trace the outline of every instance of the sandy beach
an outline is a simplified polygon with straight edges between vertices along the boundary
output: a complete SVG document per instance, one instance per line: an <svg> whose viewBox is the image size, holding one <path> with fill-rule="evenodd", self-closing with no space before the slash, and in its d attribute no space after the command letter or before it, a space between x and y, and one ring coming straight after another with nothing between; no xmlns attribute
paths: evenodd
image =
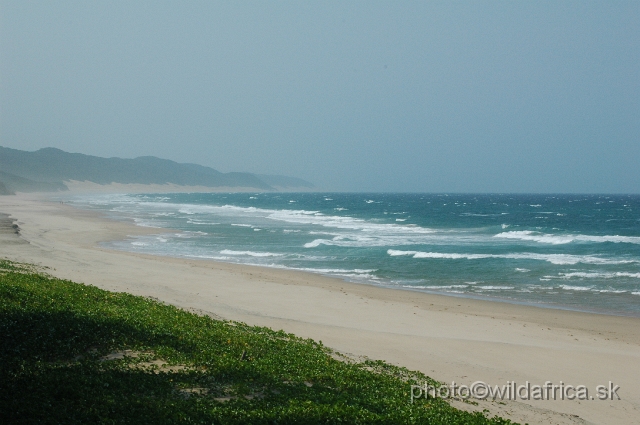
<svg viewBox="0 0 640 425"><path fill-rule="evenodd" d="M204 261L142 255L105 249L99 242L123 239L130 235L160 233L157 229L107 219L94 212L78 210L40 195L0 196L0 221L0 257L39 265L52 275L106 289L153 297L168 303L225 319L274 328L317 340L341 352L385 361L423 372L440 381L469 385L477 381L485 382L493 387L513 382L517 385L543 385L548 381L555 385L584 385L595 398L597 385L617 385L620 400L551 400L481 401L476 405L453 401L456 407L477 410L487 409L492 413L521 423L540 424L640 424L640 318L611 316L435 295L356 284L308 273Z"/></svg>

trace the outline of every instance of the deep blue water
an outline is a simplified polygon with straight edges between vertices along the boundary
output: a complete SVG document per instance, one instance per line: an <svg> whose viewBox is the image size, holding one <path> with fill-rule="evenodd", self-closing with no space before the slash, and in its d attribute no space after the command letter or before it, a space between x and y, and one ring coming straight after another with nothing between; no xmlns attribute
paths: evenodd
<svg viewBox="0 0 640 425"><path fill-rule="evenodd" d="M243 193L228 194L96 195L72 198L72 202L80 207L104 210L116 218L131 219L140 225L158 227L158 234L109 243L110 247L129 251L305 270L363 283L463 296L486 298L590 311L640 316L640 195L499 195L292 193Z"/></svg>

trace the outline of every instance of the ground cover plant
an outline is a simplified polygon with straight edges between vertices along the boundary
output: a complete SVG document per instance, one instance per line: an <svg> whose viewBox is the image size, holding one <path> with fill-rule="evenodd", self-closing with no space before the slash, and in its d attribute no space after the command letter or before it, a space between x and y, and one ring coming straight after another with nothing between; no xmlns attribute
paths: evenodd
<svg viewBox="0 0 640 425"><path fill-rule="evenodd" d="M0 423L52 423L164 424L177 423L230 424L342 423L471 424L507 424L511 421L457 410L441 399L420 399L410 403L410 385L426 382L437 384L424 375L377 361L349 362L320 343L282 332L198 315L153 300L124 293L116 293L48 276L28 266L0 260Z"/></svg>

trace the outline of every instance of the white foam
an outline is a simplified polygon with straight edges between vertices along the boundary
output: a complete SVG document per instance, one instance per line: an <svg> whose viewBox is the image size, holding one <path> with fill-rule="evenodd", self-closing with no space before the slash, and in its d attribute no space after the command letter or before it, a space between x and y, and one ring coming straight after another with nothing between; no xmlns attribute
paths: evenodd
<svg viewBox="0 0 640 425"><path fill-rule="evenodd" d="M599 236L591 235L571 235L573 234L563 235L543 234L538 232L530 231L510 231L500 233L494 236L495 238L513 239L540 242L538 243L559 244L565 244L577 241L585 242L605 243L603 242L640 244L640 237L612 235Z"/></svg>
<svg viewBox="0 0 640 425"><path fill-rule="evenodd" d="M415 258L423 258L446 259L477 259L490 258L492 255L480 254L468 254L446 253L422 252L418 252L412 256Z"/></svg>
<svg viewBox="0 0 640 425"><path fill-rule="evenodd" d="M413 258L422 259L430 258L435 259L467 259L471 260L492 258L533 260L546 261L553 264L564 265L569 265L581 263L588 264L623 264L637 262L630 260L615 260L586 255L582 256L566 254L548 254L526 253L498 254L476 254L444 253L413 251L391 250L386 253L391 256L412 256Z"/></svg>
<svg viewBox="0 0 640 425"><path fill-rule="evenodd" d="M155 225L157 223L152 223L146 220L139 218L134 218L133 220L135 224L141 227L157 228L161 228L161 226Z"/></svg>
<svg viewBox="0 0 640 425"><path fill-rule="evenodd" d="M494 236L495 238L512 239L532 241L543 243L556 244L564 244L572 242L575 239L571 237L561 237L553 235L541 234L536 233L538 232L526 231L510 231L506 232L500 233Z"/></svg>
<svg viewBox="0 0 640 425"><path fill-rule="evenodd" d="M388 255L393 256L410 256L414 255L419 251L409 251L395 250L389 249L387 252Z"/></svg>
<svg viewBox="0 0 640 425"><path fill-rule="evenodd" d="M200 225L218 225L222 223L216 222L211 222L201 221L193 219L189 219L188 218L187 223L191 224Z"/></svg>
<svg viewBox="0 0 640 425"><path fill-rule="evenodd" d="M180 210L186 214L209 214L233 217L245 217L252 220L261 219L273 220L302 225L313 225L340 230L344 237L332 240L311 242L309 246L316 246L320 244L355 247L378 246L395 246L433 242L437 232L431 229L401 222L393 223L383 223L346 216L326 215L318 211L280 209L262 209L254 207L241 207L230 205L217 206L211 205L179 204L152 202L143 202L137 204L145 207ZM248 224L232 223L233 226L254 227Z"/></svg>
<svg viewBox="0 0 640 425"><path fill-rule="evenodd" d="M328 269L308 268L302 268L301 270L316 272L321 273L354 273L361 274L372 273L378 270L376 269L354 269L350 270L340 269Z"/></svg>
<svg viewBox="0 0 640 425"><path fill-rule="evenodd" d="M640 295L640 292L632 292L633 295Z"/></svg>
<svg viewBox="0 0 640 425"><path fill-rule="evenodd" d="M222 260L227 261L232 259L231 257L223 256L218 256L202 255L197 255L191 254L185 256L191 258L211 259L218 260Z"/></svg>
<svg viewBox="0 0 640 425"><path fill-rule="evenodd" d="M388 249L387 254L391 256L411 256L414 258L418 258L422 259L426 258L441 259L477 259L490 258L493 256L490 254L469 254L447 253L426 252L416 251L408 251Z"/></svg>
<svg viewBox="0 0 640 425"><path fill-rule="evenodd" d="M478 288L485 290L507 290L514 289L514 287L512 286L479 286Z"/></svg>
<svg viewBox="0 0 640 425"><path fill-rule="evenodd" d="M320 232L309 232L309 234L328 234L335 235L332 239L320 238L304 244L304 247L311 248L321 245L347 247L384 247L391 246L412 245L428 243L438 243L438 241L442 241L442 237L437 235L418 235L403 233L395 233L390 232L386 234L383 232L378 233L361 231L361 232L330 233Z"/></svg>
<svg viewBox="0 0 640 425"><path fill-rule="evenodd" d="M515 268L515 271L521 272L523 273L530 272L530 270L525 268Z"/></svg>
<svg viewBox="0 0 640 425"><path fill-rule="evenodd" d="M380 223L373 222L347 216L328 216L316 211L292 210L271 210L266 218L293 223L304 224L318 225L332 228L354 230L371 233L377 235L387 235L391 234L396 235L401 233L410 234L430 234L435 232L431 229L416 226Z"/></svg>
<svg viewBox="0 0 640 425"><path fill-rule="evenodd" d="M627 243L640 244L640 237L626 236L612 235L614 236L595 236L581 235L577 235L576 240L584 241L597 242Z"/></svg>
<svg viewBox="0 0 640 425"><path fill-rule="evenodd" d="M257 257L276 257L283 256L284 254L265 252L242 251L238 251L230 250L225 249L225 250L220 251L220 254L225 255L232 255L237 256L239 255Z"/></svg>
<svg viewBox="0 0 640 425"><path fill-rule="evenodd" d="M564 279L579 278L583 278L588 279L592 278L599 279L610 279L618 277L623 277L640 278L640 273L618 272L572 272L570 273L559 273L558 278Z"/></svg>
<svg viewBox="0 0 640 425"><path fill-rule="evenodd" d="M587 255L582 256L566 254L545 254L524 253L520 254L510 254L498 257L514 259L526 259L547 261L553 264L562 265L569 265L581 263L586 264L626 264L636 262L632 260L619 260L609 259Z"/></svg>
<svg viewBox="0 0 640 425"><path fill-rule="evenodd" d="M349 273L331 273L332 275L341 277L354 278L369 280L380 280L377 276L369 274Z"/></svg>
<svg viewBox="0 0 640 425"><path fill-rule="evenodd" d="M317 239L311 242L303 244L305 248L313 248L325 243L327 241L323 239Z"/></svg>
<svg viewBox="0 0 640 425"><path fill-rule="evenodd" d="M192 238L198 236L207 235L208 233L200 231L183 231L185 232L173 234L174 237L183 238Z"/></svg>
<svg viewBox="0 0 640 425"><path fill-rule="evenodd" d="M560 285L559 287L562 289L567 290L584 292L585 291L590 291L594 288L592 287L580 286Z"/></svg>
<svg viewBox="0 0 640 425"><path fill-rule="evenodd" d="M467 285L441 285L443 286L437 285L422 285L418 286L408 285L403 285L403 287L412 288L433 289L438 289L442 290L449 289L466 288L469 286Z"/></svg>
<svg viewBox="0 0 640 425"><path fill-rule="evenodd" d="M319 268L290 267L279 264L272 263L274 264L265 265L268 267L284 269L296 270L309 272L314 273L322 274L351 275L355 274L358 275L368 275L378 270L376 269L341 269Z"/></svg>

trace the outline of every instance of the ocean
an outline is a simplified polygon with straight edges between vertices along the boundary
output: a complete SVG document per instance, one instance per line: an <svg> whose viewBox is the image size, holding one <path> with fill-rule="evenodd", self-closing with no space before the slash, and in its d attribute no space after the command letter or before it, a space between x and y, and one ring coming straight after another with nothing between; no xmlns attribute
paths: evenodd
<svg viewBox="0 0 640 425"><path fill-rule="evenodd" d="M346 193L177 193L173 194L110 194L70 197L66 201L78 207L103 211L113 218L134 221L137 225L158 228L158 234L105 243L107 247L126 251L308 271L363 284L457 296L610 314L640 316L640 195L562 195Z"/></svg>

